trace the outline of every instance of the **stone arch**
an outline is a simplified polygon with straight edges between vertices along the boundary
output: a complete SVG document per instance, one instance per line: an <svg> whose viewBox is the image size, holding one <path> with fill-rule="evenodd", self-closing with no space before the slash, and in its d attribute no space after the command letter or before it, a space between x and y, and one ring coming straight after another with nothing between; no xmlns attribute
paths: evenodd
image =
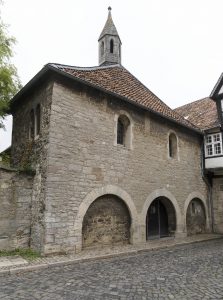
<svg viewBox="0 0 223 300"><path fill-rule="evenodd" d="M176 224L176 234L184 232L183 231L183 220L179 205L178 204L173 194L164 188L162 189L160 189L156 190L150 194L149 195L146 200L143 206L140 216L140 225L142 229L143 238L141 239L145 240L146 238L146 228L145 228L147 213L150 206L155 199L161 197L167 198L172 204L175 210Z"/></svg>
<svg viewBox="0 0 223 300"><path fill-rule="evenodd" d="M92 190L84 199L81 203L78 210L74 225L75 235L75 237L76 235L78 240L76 246L76 252L81 251L82 247L82 226L84 217L88 209L93 202L98 198L102 196L107 194L116 196L122 200L126 205L128 209L131 218L130 237L130 243L135 244L137 239L137 232L138 216L137 211L133 202L130 195L125 191L119 187L111 185L108 185L103 187Z"/></svg>
<svg viewBox="0 0 223 300"><path fill-rule="evenodd" d="M193 199L199 199L201 202L203 204L206 218L206 230L209 231L210 229L210 223L208 209L207 203L204 196L199 192L193 192L189 194L185 202L184 207L184 227L186 232L187 230L187 214L188 208L190 204Z"/></svg>
<svg viewBox="0 0 223 300"><path fill-rule="evenodd" d="M85 215L83 220L82 231L82 247L88 247L112 245L123 244L128 244L130 241L130 233L131 219L129 211L127 206L124 201L120 198L112 194L106 194L96 199L89 207Z"/></svg>

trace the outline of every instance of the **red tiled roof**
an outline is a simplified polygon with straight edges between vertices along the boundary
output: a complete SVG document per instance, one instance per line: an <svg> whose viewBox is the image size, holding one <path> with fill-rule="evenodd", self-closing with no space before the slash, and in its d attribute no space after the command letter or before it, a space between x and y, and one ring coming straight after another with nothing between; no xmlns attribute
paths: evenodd
<svg viewBox="0 0 223 300"><path fill-rule="evenodd" d="M180 107L176 108L174 111L180 114L186 119L202 130L204 130L212 128L219 126L219 122L217 112L216 103L210 98L203 98L205 99L198 100Z"/></svg>
<svg viewBox="0 0 223 300"><path fill-rule="evenodd" d="M102 89L106 91L125 98L130 101L134 103L138 104L150 110L163 116L173 120L183 125L192 129L200 130L191 123L169 107L155 95L128 71L123 67L119 65L106 66L100 67L84 68L68 66L56 64L50 64L50 66L58 69L73 76L78 79Z"/></svg>

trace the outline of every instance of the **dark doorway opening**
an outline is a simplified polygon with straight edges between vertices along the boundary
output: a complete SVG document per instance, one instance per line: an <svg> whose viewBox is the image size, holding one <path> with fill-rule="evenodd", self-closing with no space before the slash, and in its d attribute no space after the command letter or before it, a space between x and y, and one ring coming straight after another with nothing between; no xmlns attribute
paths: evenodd
<svg viewBox="0 0 223 300"><path fill-rule="evenodd" d="M163 197L159 197L152 202L149 208L147 213L146 224L146 231L147 239L151 239L167 237L174 235L174 233L176 229L176 219L175 210L173 204L167 198Z"/></svg>

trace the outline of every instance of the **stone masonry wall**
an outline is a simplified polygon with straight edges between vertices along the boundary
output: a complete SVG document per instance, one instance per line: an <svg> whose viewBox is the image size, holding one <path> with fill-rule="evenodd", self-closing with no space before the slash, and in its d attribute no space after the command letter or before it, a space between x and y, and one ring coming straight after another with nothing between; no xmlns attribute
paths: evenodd
<svg viewBox="0 0 223 300"><path fill-rule="evenodd" d="M31 168L35 170L36 174L34 178L32 202L32 213L31 228L32 234L31 243L31 247L41 252L44 236L44 221L45 199L45 186L47 165L48 145L50 114L52 95L52 82L49 81L32 90L32 93L24 97L24 99L20 99L19 105L13 107L13 121L12 144L12 166L21 169ZM29 130L30 124L30 110L35 109L38 104L40 104L40 135L31 140Z"/></svg>
<svg viewBox="0 0 223 300"><path fill-rule="evenodd" d="M181 215L186 218L184 210L185 201L192 192L198 192L207 198L207 191L206 186L201 177L200 162L201 148L201 142L198 136L170 122L165 121L161 118L152 116L147 112L140 110L121 101L94 91L80 87L73 90L56 82L53 89L53 96L51 116L47 181L46 185L45 238L44 252L48 253L68 251L75 251L82 237L78 236L74 227L75 221L80 205L86 196L95 189L110 185L117 187L128 193L133 201L139 215L140 215L147 198L158 190L167 190L177 201ZM132 144L131 149L115 143L116 137L116 122L118 114L127 112L132 126ZM178 156L174 159L168 157L168 136L171 131L176 132L178 143ZM177 220L181 230L185 232L184 220ZM145 220L139 220L140 225L145 233ZM145 241L145 234L142 234L141 241Z"/></svg>
<svg viewBox="0 0 223 300"><path fill-rule="evenodd" d="M114 63L121 64L121 44L119 38L116 36L110 36L107 35L100 41L99 46L99 65L104 64ZM110 53L110 44L111 38L113 41L113 53ZM104 53L102 56L101 49L102 41L104 44Z"/></svg>
<svg viewBox="0 0 223 300"><path fill-rule="evenodd" d="M30 244L30 236L31 214L32 183L32 177L24 174L19 174L11 170L0 167L0 234L0 250L5 249L9 250L17 248L28 248Z"/></svg>
<svg viewBox="0 0 223 300"><path fill-rule="evenodd" d="M223 178L214 178L213 181L213 190L212 197L213 201L214 225L214 231L218 233L223 233Z"/></svg>

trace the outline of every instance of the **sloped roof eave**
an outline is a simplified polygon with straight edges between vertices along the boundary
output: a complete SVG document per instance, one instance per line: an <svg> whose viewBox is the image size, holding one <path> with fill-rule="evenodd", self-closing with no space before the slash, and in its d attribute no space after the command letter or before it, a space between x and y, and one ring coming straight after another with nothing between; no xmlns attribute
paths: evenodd
<svg viewBox="0 0 223 300"><path fill-rule="evenodd" d="M119 35L117 36L118 35L112 34L108 33L110 34L107 33L105 34L103 34L103 35L99 37L98 42L106 35L115 37L116 36L118 37L121 44L122 45L121 39L120 39Z"/></svg>
<svg viewBox="0 0 223 300"><path fill-rule="evenodd" d="M48 65L45 65L29 82L12 98L10 102L10 106L13 107L16 102L17 102L19 98L37 83L39 79L43 76L50 70Z"/></svg>

